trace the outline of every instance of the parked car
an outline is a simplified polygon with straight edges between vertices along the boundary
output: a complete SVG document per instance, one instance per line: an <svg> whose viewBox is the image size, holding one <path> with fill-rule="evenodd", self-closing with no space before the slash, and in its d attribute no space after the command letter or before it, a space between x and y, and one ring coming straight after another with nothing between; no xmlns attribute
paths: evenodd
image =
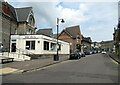
<svg viewBox="0 0 120 85"><path fill-rule="evenodd" d="M70 53L70 59L80 59L81 57L79 53L77 52L73 52L75 53Z"/></svg>
<svg viewBox="0 0 120 85"><path fill-rule="evenodd" d="M89 52L88 51L84 51L85 55L89 55Z"/></svg>
<svg viewBox="0 0 120 85"><path fill-rule="evenodd" d="M84 51L85 55L90 55L92 53L89 51Z"/></svg>
<svg viewBox="0 0 120 85"><path fill-rule="evenodd" d="M85 57L85 53L83 52L79 52L79 53L81 57Z"/></svg>
<svg viewBox="0 0 120 85"><path fill-rule="evenodd" d="M90 55L92 54L92 51L89 51Z"/></svg>
<svg viewBox="0 0 120 85"><path fill-rule="evenodd" d="M101 53L100 49L99 51L98 49L98 53Z"/></svg>
<svg viewBox="0 0 120 85"><path fill-rule="evenodd" d="M102 54L106 54L106 51L102 51Z"/></svg>
<svg viewBox="0 0 120 85"><path fill-rule="evenodd" d="M93 50L93 54L96 54L98 52L95 50Z"/></svg>

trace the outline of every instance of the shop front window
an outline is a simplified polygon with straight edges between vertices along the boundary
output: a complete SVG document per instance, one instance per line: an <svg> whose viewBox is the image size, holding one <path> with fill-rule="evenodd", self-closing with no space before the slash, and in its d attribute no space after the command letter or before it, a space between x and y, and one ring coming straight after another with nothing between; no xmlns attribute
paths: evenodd
<svg viewBox="0 0 120 85"><path fill-rule="evenodd" d="M56 44L55 43L51 43L51 51L56 51Z"/></svg>
<svg viewBox="0 0 120 85"><path fill-rule="evenodd" d="M26 49L31 50L35 50L35 41L26 41Z"/></svg>
<svg viewBox="0 0 120 85"><path fill-rule="evenodd" d="M58 44L58 51L61 51L61 44Z"/></svg>
<svg viewBox="0 0 120 85"><path fill-rule="evenodd" d="M49 50L49 42L45 41L44 42L44 50Z"/></svg>

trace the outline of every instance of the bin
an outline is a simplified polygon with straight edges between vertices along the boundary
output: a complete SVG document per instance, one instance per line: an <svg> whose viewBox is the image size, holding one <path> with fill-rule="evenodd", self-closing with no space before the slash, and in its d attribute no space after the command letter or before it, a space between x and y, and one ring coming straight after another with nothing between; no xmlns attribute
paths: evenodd
<svg viewBox="0 0 120 85"><path fill-rule="evenodd" d="M55 55L54 56L54 61L58 61L59 60L59 56Z"/></svg>

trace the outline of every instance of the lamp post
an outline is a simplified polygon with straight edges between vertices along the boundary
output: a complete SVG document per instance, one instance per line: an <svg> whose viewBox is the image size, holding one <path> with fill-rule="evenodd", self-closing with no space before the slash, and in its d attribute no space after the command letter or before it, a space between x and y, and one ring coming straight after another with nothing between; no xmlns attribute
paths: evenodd
<svg viewBox="0 0 120 85"><path fill-rule="evenodd" d="M58 49L59 44L58 46L59 43L58 42L58 36L59 26L59 22L60 20L62 24L63 23L65 22L64 19L61 19L57 18L57 56L56 54L57 59L55 60L59 60Z"/></svg>

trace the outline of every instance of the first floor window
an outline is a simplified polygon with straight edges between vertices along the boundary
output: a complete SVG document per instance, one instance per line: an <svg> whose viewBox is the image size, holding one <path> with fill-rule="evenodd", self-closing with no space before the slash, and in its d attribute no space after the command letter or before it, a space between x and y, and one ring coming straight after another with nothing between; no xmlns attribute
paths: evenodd
<svg viewBox="0 0 120 85"><path fill-rule="evenodd" d="M26 41L26 49L31 50L35 50L35 41Z"/></svg>

